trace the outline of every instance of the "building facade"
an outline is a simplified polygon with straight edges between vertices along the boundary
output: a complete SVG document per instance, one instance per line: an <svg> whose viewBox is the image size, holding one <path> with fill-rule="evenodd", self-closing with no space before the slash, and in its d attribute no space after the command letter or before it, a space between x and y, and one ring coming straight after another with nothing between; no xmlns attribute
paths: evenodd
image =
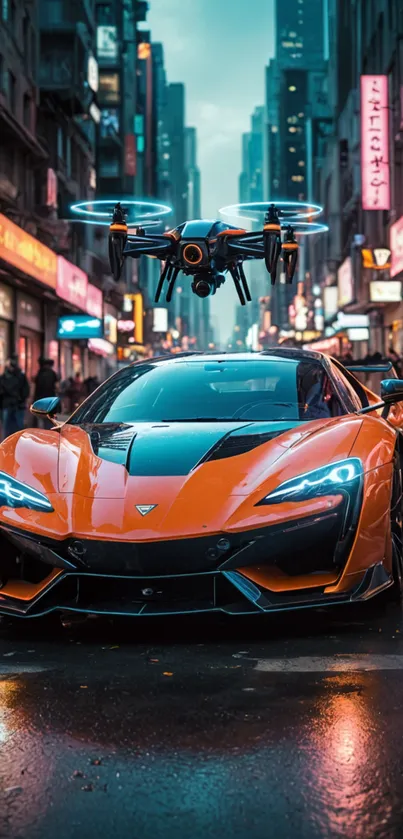
<svg viewBox="0 0 403 839"><path fill-rule="evenodd" d="M317 272L321 275L322 295L333 301L328 314L325 307L325 339L339 346L340 352L348 350L358 357L370 352L386 354L392 346L399 354L403 354L403 320L402 297L403 265L403 192L402 169L403 129L403 101L401 96L403 72L403 9L400 2L376 0L370 4L357 0L351 2L330 3L331 30L329 87L333 111L333 131L326 144L326 153L322 169L316 173L319 195L325 207L331 233L319 243ZM334 311L334 298L342 318Z"/></svg>
<svg viewBox="0 0 403 839"><path fill-rule="evenodd" d="M39 0L17 3L6 0L1 4L0 22L0 299L0 371L9 352L15 352L31 383L37 373L39 356L51 357L62 378L75 374L105 376L105 361L88 341L58 341L57 319L64 314L91 313L103 322L103 295L99 276L91 263L92 236L87 226L68 223L68 207L76 200L93 198L96 187L95 161L98 73L96 56L94 3ZM113 344L108 345L110 356L114 355Z"/></svg>
<svg viewBox="0 0 403 839"><path fill-rule="evenodd" d="M277 0L275 7L276 37L275 44L275 55L266 69L267 173L267 183L270 200L310 201L314 199L314 174L324 153L324 139L330 130L331 116L328 100L327 78L328 62L328 0L292 0L286 3ZM280 335L296 329L293 319L295 287L286 285L281 275L271 295L271 330L276 326ZM308 303L308 312L312 311L302 332L314 329L312 290L315 280L312 269L312 252L304 243L300 250L298 281L303 284Z"/></svg>

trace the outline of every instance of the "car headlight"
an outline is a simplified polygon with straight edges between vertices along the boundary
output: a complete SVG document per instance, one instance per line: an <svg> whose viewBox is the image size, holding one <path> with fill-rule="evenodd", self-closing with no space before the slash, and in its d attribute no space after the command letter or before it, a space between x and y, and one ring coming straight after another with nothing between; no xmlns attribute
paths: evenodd
<svg viewBox="0 0 403 839"><path fill-rule="evenodd" d="M260 501L257 506L282 503L288 501L303 501L320 496L329 495L351 493L360 486L363 472L361 461L357 458L351 458L332 463L284 482Z"/></svg>
<svg viewBox="0 0 403 839"><path fill-rule="evenodd" d="M4 506L14 508L27 508L33 510L47 512L52 512L53 508L49 500L41 493L4 472L0 471L0 507Z"/></svg>

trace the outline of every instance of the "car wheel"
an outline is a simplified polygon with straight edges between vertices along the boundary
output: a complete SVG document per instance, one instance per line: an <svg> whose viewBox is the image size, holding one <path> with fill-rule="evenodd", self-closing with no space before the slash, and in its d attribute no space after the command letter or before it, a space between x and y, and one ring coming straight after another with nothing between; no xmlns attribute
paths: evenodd
<svg viewBox="0 0 403 839"><path fill-rule="evenodd" d="M393 586L389 590L390 598L396 602L401 603L403 596L403 493L402 470L399 456L396 456L394 466L390 515L391 515L392 560Z"/></svg>

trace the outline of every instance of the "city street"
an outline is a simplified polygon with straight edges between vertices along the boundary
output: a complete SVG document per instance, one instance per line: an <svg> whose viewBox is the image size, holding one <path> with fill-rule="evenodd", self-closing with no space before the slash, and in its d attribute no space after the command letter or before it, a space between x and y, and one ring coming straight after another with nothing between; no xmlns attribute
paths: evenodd
<svg viewBox="0 0 403 839"><path fill-rule="evenodd" d="M402 613L397 606L373 602L360 608L343 608L330 612L301 612L268 619L209 619L98 624L95 620L58 631L50 625L28 622L18 632L2 629L0 644L0 740L3 749L0 770L0 836L24 839L90 837L209 837L309 839L331 837L391 839L402 835L403 724L402 719L403 655Z"/></svg>

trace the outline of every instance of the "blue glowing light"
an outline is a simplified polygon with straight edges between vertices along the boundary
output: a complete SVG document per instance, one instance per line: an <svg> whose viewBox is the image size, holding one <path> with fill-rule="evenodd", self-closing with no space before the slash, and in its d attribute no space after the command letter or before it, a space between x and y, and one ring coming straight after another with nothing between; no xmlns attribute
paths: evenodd
<svg viewBox="0 0 403 839"><path fill-rule="evenodd" d="M128 209L128 215L127 222L130 227L139 226L143 223L161 216L166 216L172 213L171 207L165 204L155 202L146 200L127 200L123 197L121 201L123 207ZM101 200L91 200L78 203L71 206L70 210L78 215L87 217L87 223L106 225L110 224L115 206L118 202L118 199L103 199ZM101 221L101 219L108 219L108 221Z"/></svg>
<svg viewBox="0 0 403 839"><path fill-rule="evenodd" d="M284 224L288 224L291 221L298 221L302 219L311 219L320 215L323 211L323 207L309 202L289 201L269 201L265 202L253 202L230 205L219 210L220 215L226 216L237 217L249 221L259 221L267 212L270 205L274 204L281 212Z"/></svg>
<svg viewBox="0 0 403 839"><path fill-rule="evenodd" d="M102 338L104 334L104 324L102 319L92 317L88 315L77 315L73 314L59 317L57 329L57 338L62 339L77 339Z"/></svg>
<svg viewBox="0 0 403 839"><path fill-rule="evenodd" d="M46 496L21 482L4 472L0 472L0 506L5 506L15 508L21 507L39 511L52 512L53 508Z"/></svg>
<svg viewBox="0 0 403 839"><path fill-rule="evenodd" d="M261 504L280 503L291 500L300 501L321 495L333 493L347 484L350 484L362 475L362 464L358 458L350 458L350 459L329 464L321 468L289 480L280 485L277 489L265 496Z"/></svg>
<svg viewBox="0 0 403 839"><path fill-rule="evenodd" d="M305 222L296 220L294 221L288 221L284 224L282 226L283 229L288 226L292 227L296 235L298 236L314 235L320 233L328 232L329 228L327 224L315 222Z"/></svg>

